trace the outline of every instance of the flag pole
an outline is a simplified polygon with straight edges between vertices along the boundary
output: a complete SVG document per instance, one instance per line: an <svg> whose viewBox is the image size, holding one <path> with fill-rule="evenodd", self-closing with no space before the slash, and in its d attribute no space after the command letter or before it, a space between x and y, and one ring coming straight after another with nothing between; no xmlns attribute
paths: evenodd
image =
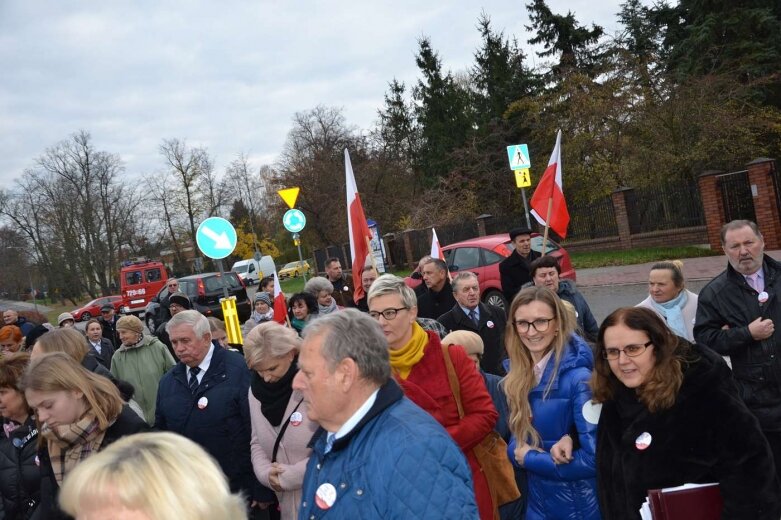
<svg viewBox="0 0 781 520"><path fill-rule="evenodd" d="M548 238L549 232L551 215L552 211L553 197L549 197L547 210L546 223L545 227L542 248L542 256L545 256L546 252Z"/></svg>

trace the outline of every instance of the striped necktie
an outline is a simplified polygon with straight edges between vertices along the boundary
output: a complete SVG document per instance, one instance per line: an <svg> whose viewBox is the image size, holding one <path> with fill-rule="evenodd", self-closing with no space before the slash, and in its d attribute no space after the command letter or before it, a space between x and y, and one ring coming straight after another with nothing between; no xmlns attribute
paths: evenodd
<svg viewBox="0 0 781 520"><path fill-rule="evenodd" d="M198 379L197 377L201 370L199 366L189 368L190 373L189 378L189 386L191 393L195 393L199 385Z"/></svg>

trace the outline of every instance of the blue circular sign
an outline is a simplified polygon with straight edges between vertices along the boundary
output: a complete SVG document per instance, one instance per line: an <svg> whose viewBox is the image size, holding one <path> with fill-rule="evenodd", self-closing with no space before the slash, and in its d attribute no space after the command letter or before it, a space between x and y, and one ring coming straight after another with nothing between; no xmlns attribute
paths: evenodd
<svg viewBox="0 0 781 520"><path fill-rule="evenodd" d="M283 224L286 230L292 233L297 233L303 230L306 224L306 219L304 213L297 209L289 209L283 216Z"/></svg>
<svg viewBox="0 0 781 520"><path fill-rule="evenodd" d="M211 217L201 222L196 233L196 242L201 252L206 256L213 259L221 259L230 255L236 247L237 241L237 236L236 231L230 222L225 219L217 217Z"/></svg>

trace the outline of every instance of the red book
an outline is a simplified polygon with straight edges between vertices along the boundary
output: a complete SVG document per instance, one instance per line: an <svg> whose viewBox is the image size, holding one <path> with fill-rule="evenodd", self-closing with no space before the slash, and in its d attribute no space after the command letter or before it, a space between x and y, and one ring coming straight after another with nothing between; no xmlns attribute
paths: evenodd
<svg viewBox="0 0 781 520"><path fill-rule="evenodd" d="M648 496L651 510L654 520L720 520L723 507L723 501L718 483L701 485L689 484L675 488L649 490Z"/></svg>

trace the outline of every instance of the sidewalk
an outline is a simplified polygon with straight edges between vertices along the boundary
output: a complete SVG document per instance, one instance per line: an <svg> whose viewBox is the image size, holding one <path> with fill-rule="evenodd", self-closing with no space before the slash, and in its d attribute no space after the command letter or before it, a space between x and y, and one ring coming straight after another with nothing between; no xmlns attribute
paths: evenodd
<svg viewBox="0 0 781 520"><path fill-rule="evenodd" d="M615 266L577 270L577 287L591 287L613 285L644 284L648 282L648 275L651 267L655 262L623 266ZM727 264L726 256L722 254L717 256L682 259L684 265L682 270L686 281L705 280L710 280L723 271ZM781 261L781 250L765 251L770 256L775 259Z"/></svg>

